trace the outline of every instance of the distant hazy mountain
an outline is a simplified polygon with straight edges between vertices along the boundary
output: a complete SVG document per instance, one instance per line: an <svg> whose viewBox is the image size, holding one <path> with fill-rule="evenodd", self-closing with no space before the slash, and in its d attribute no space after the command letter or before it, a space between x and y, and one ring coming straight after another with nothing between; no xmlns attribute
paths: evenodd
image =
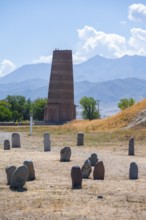
<svg viewBox="0 0 146 220"><path fill-rule="evenodd" d="M50 70L51 65L43 63L44 64L31 64L25 65L15 70L9 74L5 76L0 78L0 84L14 83L19 82L27 81L33 79L37 79L48 80L49 82Z"/></svg>
<svg viewBox="0 0 146 220"><path fill-rule="evenodd" d="M86 81L98 82L111 80L116 79L123 79L129 77L134 77L144 79L146 79L146 57L136 56L123 56L122 58L116 59L108 59L98 56L96 56L91 59L83 63L74 66L74 71L75 81L88 80Z"/></svg>
<svg viewBox="0 0 146 220"><path fill-rule="evenodd" d="M73 66L74 72L74 81L81 81L86 80L92 82L98 82L111 80L118 79L122 79L130 77L134 77L144 79L146 79L146 57L138 56L123 56L122 58L116 59L109 59L98 56L95 56L87 61L80 64L76 65ZM50 75L50 71L51 65L49 64L31 64L29 65L25 65L19 68L7 75L1 78L0 79L0 84L16 82L20 82L32 79L40 78L41 79L49 80Z"/></svg>
<svg viewBox="0 0 146 220"><path fill-rule="evenodd" d="M92 97L98 100L100 100L100 110L103 116L104 115L111 115L118 111L117 104L121 98L133 98L137 101L139 101L146 97L146 80L135 78L128 78L124 79L119 79L102 82L99 83L95 82L95 83L87 81L75 82L74 92L75 96L75 104L79 106L79 101L83 96ZM47 97L48 93L48 82L47 80L35 79L36 80L32 79L29 80L17 83L0 84L0 99L4 98L8 95L22 95L33 100L37 99L38 98Z"/></svg>
<svg viewBox="0 0 146 220"><path fill-rule="evenodd" d="M33 100L37 98L47 97L48 83L48 81L47 80L39 79L32 79L24 81L21 82L0 84L0 99L2 99L6 97L8 95L21 95L26 97L27 98L31 98L29 99Z"/></svg>
<svg viewBox="0 0 146 220"><path fill-rule="evenodd" d="M90 96L96 99L100 100L100 107L103 114L108 115L112 114L118 110L117 105L118 101L122 98L129 98L131 97L138 101L139 101L146 97L146 57L134 56L125 56L121 58L117 59L108 59L98 56L96 56L91 59L81 64L74 65L74 76L75 86L74 90L75 98L75 103L78 105L80 99L84 96ZM0 99L4 98L8 95L22 95L32 100L43 97L47 97L50 72L51 64L33 64L31 65L25 65L17 69L8 75L0 78Z"/></svg>

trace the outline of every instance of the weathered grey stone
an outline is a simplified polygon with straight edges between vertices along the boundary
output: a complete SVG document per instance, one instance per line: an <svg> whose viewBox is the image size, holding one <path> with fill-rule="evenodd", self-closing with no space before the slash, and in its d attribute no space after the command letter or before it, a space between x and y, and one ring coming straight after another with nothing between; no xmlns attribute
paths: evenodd
<svg viewBox="0 0 146 220"><path fill-rule="evenodd" d="M71 148L69 147L63 147L65 148L61 149L60 154L60 161L62 162L66 162L70 161L71 153Z"/></svg>
<svg viewBox="0 0 146 220"><path fill-rule="evenodd" d="M104 180L105 170L104 166L102 161L101 161L97 163L96 164L94 168L93 175L93 179L96 180Z"/></svg>
<svg viewBox="0 0 146 220"><path fill-rule="evenodd" d="M10 184L10 188L16 190L23 190L23 188L27 180L29 175L28 168L26 166L22 165L23 166L18 167L14 172L12 176Z"/></svg>
<svg viewBox="0 0 146 220"><path fill-rule="evenodd" d="M4 140L4 150L10 150L10 141L8 140Z"/></svg>
<svg viewBox="0 0 146 220"><path fill-rule="evenodd" d="M79 166L76 166L72 167L71 171L72 185L72 189L81 189L82 187L82 174L81 170Z"/></svg>
<svg viewBox="0 0 146 220"><path fill-rule="evenodd" d="M134 162L133 161L130 165L129 174L129 179L138 179L138 165Z"/></svg>
<svg viewBox="0 0 146 220"><path fill-rule="evenodd" d="M77 146L83 146L84 144L84 133L80 132L77 134Z"/></svg>
<svg viewBox="0 0 146 220"><path fill-rule="evenodd" d="M135 153L134 152L134 138L132 138L129 140L129 144L128 155L132 155L132 157Z"/></svg>
<svg viewBox="0 0 146 220"><path fill-rule="evenodd" d="M16 166L8 166L10 167L6 167L5 172L6 170L7 178L7 184L10 185L11 179L13 174L16 169Z"/></svg>
<svg viewBox="0 0 146 220"><path fill-rule="evenodd" d="M92 156L89 158L91 165L91 166L95 166L98 161L97 154L94 153L90 155Z"/></svg>
<svg viewBox="0 0 146 220"><path fill-rule="evenodd" d="M28 179L27 181L31 181L35 180L35 171L33 163L31 160L27 160L22 163L28 168L28 170L29 174Z"/></svg>
<svg viewBox="0 0 146 220"><path fill-rule="evenodd" d="M44 142L43 140L44 144L44 151L51 151L51 142L49 133L45 132L44 135Z"/></svg>
<svg viewBox="0 0 146 220"><path fill-rule="evenodd" d="M21 147L20 136L18 133L13 133L12 136L12 148L20 148Z"/></svg>
<svg viewBox="0 0 146 220"><path fill-rule="evenodd" d="M91 164L89 159L87 159L81 169L82 173L82 178L89 178L90 174L91 174L92 170Z"/></svg>

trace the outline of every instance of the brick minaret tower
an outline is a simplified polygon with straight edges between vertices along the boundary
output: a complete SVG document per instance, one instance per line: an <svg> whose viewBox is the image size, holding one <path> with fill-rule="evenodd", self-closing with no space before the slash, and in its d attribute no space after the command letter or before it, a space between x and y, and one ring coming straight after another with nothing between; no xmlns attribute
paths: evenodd
<svg viewBox="0 0 146 220"><path fill-rule="evenodd" d="M55 124L61 124L65 122L73 120L76 116L75 112L74 97L74 92L73 73L72 54L72 50L54 50L53 52L53 56L51 70L49 86L48 95L48 102L46 107L44 116L44 120L46 123Z"/></svg>

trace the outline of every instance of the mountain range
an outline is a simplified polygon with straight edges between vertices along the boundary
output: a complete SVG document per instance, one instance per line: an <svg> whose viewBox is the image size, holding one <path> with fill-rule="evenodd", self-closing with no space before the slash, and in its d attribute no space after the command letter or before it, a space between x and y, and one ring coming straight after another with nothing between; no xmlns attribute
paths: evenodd
<svg viewBox="0 0 146 220"><path fill-rule="evenodd" d="M122 98L128 98L132 97L137 101L139 101L146 97L146 57L136 56L124 56L120 58L116 59L109 59L98 56L95 56L87 61L73 66L74 72L74 86L75 104L78 105L80 99L84 96L91 96L100 101L100 110L102 111L102 115L110 115L114 113L119 110L117 106L118 101ZM5 76L0 78L0 99L4 98L8 95L22 95L32 100L43 97L47 97L51 65L41 63L43 64L33 64L25 65L17 69L9 74Z"/></svg>

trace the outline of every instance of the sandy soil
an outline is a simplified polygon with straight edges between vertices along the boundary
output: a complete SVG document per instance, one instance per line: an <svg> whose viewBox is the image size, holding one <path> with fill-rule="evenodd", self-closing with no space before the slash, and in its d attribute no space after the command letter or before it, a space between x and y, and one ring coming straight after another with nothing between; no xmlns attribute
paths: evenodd
<svg viewBox="0 0 146 220"><path fill-rule="evenodd" d="M80 220L84 219L91 220L106 220L110 219L115 220L131 220L140 219L138 220L146 219L146 147L136 142L136 156L128 156L128 143L126 142L108 146L99 146L98 143L93 146L89 146L85 142L85 146L77 147L74 136L67 137L65 136L51 136L52 146L51 152L43 152L43 138L40 136L29 136L25 133L21 133L21 141L22 147L19 149L12 149L9 151L3 151L3 143L5 139L11 140L11 133L0 132L0 215L0 219L5 220L32 219L30 220L39 219L46 220L51 219L56 220L61 219ZM83 179L82 189L78 190L71 189L71 179L70 175L72 166L77 165L82 166L84 161L93 153L97 153L99 160L102 160L105 166L105 180L93 180L93 171L91 174L89 179ZM31 182L26 182L27 191L23 192L15 192L10 190L8 185L6 185L6 177L5 168L10 165L20 166L26 159L33 159L36 175L36 180ZM129 180L128 178L130 161L131 162L135 161L139 167L139 180ZM72 152L71 161L69 162L60 162L60 151L66 144L71 147ZM101 195L104 198L97 198Z"/></svg>

